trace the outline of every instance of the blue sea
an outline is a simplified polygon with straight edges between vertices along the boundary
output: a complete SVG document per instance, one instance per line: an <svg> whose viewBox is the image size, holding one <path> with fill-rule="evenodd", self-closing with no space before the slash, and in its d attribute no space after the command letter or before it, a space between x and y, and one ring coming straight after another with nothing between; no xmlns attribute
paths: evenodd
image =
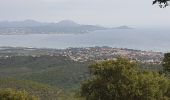
<svg viewBox="0 0 170 100"><path fill-rule="evenodd" d="M108 46L118 48L125 48L141 50L166 52L170 51L170 30L152 29L113 29L111 30L95 31L95 32L80 34L37 34L17 35L0 35L0 46L4 46L21 47L26 47L45 48L52 48L61 49L71 47L84 47L103 46Z"/></svg>

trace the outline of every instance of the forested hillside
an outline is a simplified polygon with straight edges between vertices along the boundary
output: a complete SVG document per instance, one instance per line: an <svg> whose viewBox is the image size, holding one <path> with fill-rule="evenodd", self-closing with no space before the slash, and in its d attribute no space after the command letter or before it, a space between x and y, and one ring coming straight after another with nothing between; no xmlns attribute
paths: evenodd
<svg viewBox="0 0 170 100"><path fill-rule="evenodd" d="M80 83L88 77L88 63L86 62L81 63L79 62L75 62L66 57L62 56L42 56L38 57L26 56L12 56L14 57L4 58L0 58L0 88L12 88L21 90L25 90L32 94L39 96L43 100L59 100L56 98L60 98L62 100L69 100L74 97L75 92L74 91L79 87Z"/></svg>

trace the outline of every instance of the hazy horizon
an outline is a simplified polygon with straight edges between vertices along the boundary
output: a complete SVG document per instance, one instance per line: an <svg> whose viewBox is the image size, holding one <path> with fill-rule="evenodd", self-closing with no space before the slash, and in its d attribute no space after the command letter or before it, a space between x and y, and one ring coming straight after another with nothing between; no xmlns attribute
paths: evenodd
<svg viewBox="0 0 170 100"><path fill-rule="evenodd" d="M157 27L164 28L168 28L169 24L168 21L170 17L170 8L168 7L164 9L160 9L157 5L152 6L152 1L154 0L128 0L124 1L112 0L105 1L107 0L35 0L4 0L0 0L1 1L0 6L0 10L1 12L0 17L0 21L8 20L9 21L20 21L28 19L30 19L42 22L57 22L63 20L70 20L74 21L78 23L96 25L106 26L109 27L126 25L129 26L140 27L159 28Z"/></svg>
<svg viewBox="0 0 170 100"><path fill-rule="evenodd" d="M128 27L132 29L149 29L153 30L151 29L164 30L170 30L170 28L168 26L162 27L158 27L152 26L154 27L150 26L148 26L142 27L144 26L139 26L135 25L137 26L133 25L134 26L125 24L119 25L115 25L109 26L100 24L92 23L91 24L85 23L79 23L76 21L68 19L65 19L57 21L42 21L31 19L23 19L21 20L0 20L0 24L2 22L11 22L9 23L14 22L20 22L29 21L33 21L41 23L49 24L52 23L50 24L55 23L59 23L63 21L68 21L72 22L76 24L85 25L90 25L99 26L107 28L113 28L124 27Z"/></svg>

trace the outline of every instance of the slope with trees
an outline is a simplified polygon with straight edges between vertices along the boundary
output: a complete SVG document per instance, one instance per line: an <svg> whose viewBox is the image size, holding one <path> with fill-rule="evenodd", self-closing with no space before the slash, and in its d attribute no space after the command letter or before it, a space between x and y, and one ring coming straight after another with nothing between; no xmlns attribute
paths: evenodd
<svg viewBox="0 0 170 100"><path fill-rule="evenodd" d="M119 58L115 61L107 61L99 63L93 64L95 65L90 66L91 78L83 83L81 87L80 96L85 98L87 100L166 100L170 99L168 93L169 83L169 79L167 78L162 74L162 75L156 72L147 71L143 71L139 70L137 64L126 59Z"/></svg>

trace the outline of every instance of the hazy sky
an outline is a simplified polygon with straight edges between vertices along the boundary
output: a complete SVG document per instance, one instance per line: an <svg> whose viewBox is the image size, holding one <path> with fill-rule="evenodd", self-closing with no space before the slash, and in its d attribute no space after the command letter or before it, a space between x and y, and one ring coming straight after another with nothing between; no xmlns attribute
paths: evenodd
<svg viewBox="0 0 170 100"><path fill-rule="evenodd" d="M138 27L162 27L170 25L170 7L164 8L166 9L161 9L156 5L152 6L152 0L0 0L0 21L5 20L13 20L11 21L18 20L33 19L38 21L47 22L57 22L61 20L67 19L72 20L79 23L88 24L96 24L106 26L111 26L128 25Z"/></svg>

